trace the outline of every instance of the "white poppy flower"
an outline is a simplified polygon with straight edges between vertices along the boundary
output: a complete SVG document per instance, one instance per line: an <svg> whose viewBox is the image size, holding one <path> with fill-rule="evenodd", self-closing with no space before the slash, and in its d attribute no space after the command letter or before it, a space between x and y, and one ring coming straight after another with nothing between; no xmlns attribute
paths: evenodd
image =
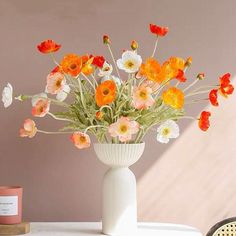
<svg viewBox="0 0 236 236"><path fill-rule="evenodd" d="M117 65L119 69L123 70L128 73L134 73L138 71L140 66L141 66L142 60L141 56L139 55L137 55L137 53L133 51L126 51L122 54L122 58L117 60Z"/></svg>
<svg viewBox="0 0 236 236"><path fill-rule="evenodd" d="M71 90L69 86L70 85L65 84L67 85L64 85L63 90L59 92L56 96L56 99L62 102L63 101L67 98L68 93L70 93L70 89Z"/></svg>
<svg viewBox="0 0 236 236"><path fill-rule="evenodd" d="M44 98L47 99L47 94L45 93L39 93L41 94L37 94L33 96L31 101L33 108L35 106L38 101L39 100Z"/></svg>
<svg viewBox="0 0 236 236"><path fill-rule="evenodd" d="M113 69L112 65L106 62L104 62L103 67L100 69L99 70L98 76L101 77L107 76L111 75L112 71L113 71Z"/></svg>
<svg viewBox="0 0 236 236"><path fill-rule="evenodd" d="M168 120L165 122L157 128L157 141L161 142L162 143L168 143L170 138L177 138L179 135L179 128L177 124L172 120Z"/></svg>
<svg viewBox="0 0 236 236"><path fill-rule="evenodd" d="M5 108L9 107L12 103L13 97L13 88L11 84L9 82L6 87L5 86L2 92L2 101L4 105Z"/></svg>
<svg viewBox="0 0 236 236"><path fill-rule="evenodd" d="M118 77L111 75L110 76L106 76L101 79L101 82L108 81L106 80L111 80L115 82L117 86L120 86L121 85L121 81Z"/></svg>

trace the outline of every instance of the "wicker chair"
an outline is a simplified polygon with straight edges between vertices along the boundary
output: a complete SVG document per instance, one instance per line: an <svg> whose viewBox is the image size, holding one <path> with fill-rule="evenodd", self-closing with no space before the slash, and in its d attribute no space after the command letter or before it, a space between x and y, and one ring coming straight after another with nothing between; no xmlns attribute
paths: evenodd
<svg viewBox="0 0 236 236"><path fill-rule="evenodd" d="M221 221L212 227L209 231L206 236L236 236L236 217L231 217L233 218L224 219L226 220Z"/></svg>

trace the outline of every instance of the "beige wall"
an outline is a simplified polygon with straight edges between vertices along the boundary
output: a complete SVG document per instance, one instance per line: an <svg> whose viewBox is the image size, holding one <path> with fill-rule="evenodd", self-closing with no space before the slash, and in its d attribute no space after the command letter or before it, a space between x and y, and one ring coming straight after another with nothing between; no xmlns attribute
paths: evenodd
<svg viewBox="0 0 236 236"><path fill-rule="evenodd" d="M135 39L140 43L140 53L145 57L149 55L153 47L153 38L148 31L148 24L152 22L169 26L170 34L160 42L158 49L158 59L163 60L171 55L186 57L190 55L193 57L193 69L187 74L190 81L198 71L205 71L208 81L214 83L219 75L227 71L235 75L236 39L236 2L232 0L182 0L178 1L152 0L140 1L128 0L113 1L47 0L36 1L24 0L0 0L0 27L1 31L0 46L0 66L1 70L0 85L1 89L8 81L13 84L16 92L35 93L42 91L45 85L45 77L53 66L49 57L39 54L34 46L45 38L51 38L64 45L57 55L60 59L64 53L73 52L80 54L87 52L104 55L108 58L108 54L102 43L101 36L105 33L110 35L115 49L115 54L119 56L122 49L129 47L130 40ZM183 135L175 142L168 145L161 145L156 142L154 132L146 138L147 147L142 160L132 168L138 177L139 211L139 220L160 221L167 221L193 225L205 231L216 221L236 214L235 181L235 144L234 135L236 115L234 97L220 109L215 109L215 125L208 134L203 134L189 121L181 122L181 131ZM95 157L93 149L82 151L76 150L66 136L44 136L40 134L31 140L18 138L18 130L24 119L30 115L30 103L14 105L6 110L0 106L0 184L18 184L23 186L25 191L24 206L24 217L32 221L91 221L100 220L101 211L100 200L102 176L106 168ZM53 130L60 125L48 118L36 120L41 128ZM194 114L198 114L205 104L189 108Z"/></svg>

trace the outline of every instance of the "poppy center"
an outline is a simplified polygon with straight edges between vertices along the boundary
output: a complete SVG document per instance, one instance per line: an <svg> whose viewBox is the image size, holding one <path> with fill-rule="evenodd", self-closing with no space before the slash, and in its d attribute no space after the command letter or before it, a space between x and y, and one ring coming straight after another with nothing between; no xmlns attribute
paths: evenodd
<svg viewBox="0 0 236 236"><path fill-rule="evenodd" d="M63 81L59 80L56 82L56 87L61 87L61 82Z"/></svg>
<svg viewBox="0 0 236 236"><path fill-rule="evenodd" d="M134 64L133 62L129 60L129 61L126 62L126 66L129 68L131 68L135 65Z"/></svg>
<svg viewBox="0 0 236 236"><path fill-rule="evenodd" d="M120 128L121 133L126 133L128 129L127 125L121 125Z"/></svg>
<svg viewBox="0 0 236 236"><path fill-rule="evenodd" d="M109 89L105 88L103 91L103 95L105 95L105 96L109 94Z"/></svg>
<svg viewBox="0 0 236 236"><path fill-rule="evenodd" d="M72 70L76 69L77 65L74 63L70 65L70 67Z"/></svg>
<svg viewBox="0 0 236 236"><path fill-rule="evenodd" d="M145 91L140 91L139 95L142 99L146 99L147 97L147 92Z"/></svg>
<svg viewBox="0 0 236 236"><path fill-rule="evenodd" d="M170 129L168 128L164 128L162 132L163 136L167 136L170 132Z"/></svg>
<svg viewBox="0 0 236 236"><path fill-rule="evenodd" d="M85 143L86 141L86 137L82 136L80 136L80 141L81 143Z"/></svg>

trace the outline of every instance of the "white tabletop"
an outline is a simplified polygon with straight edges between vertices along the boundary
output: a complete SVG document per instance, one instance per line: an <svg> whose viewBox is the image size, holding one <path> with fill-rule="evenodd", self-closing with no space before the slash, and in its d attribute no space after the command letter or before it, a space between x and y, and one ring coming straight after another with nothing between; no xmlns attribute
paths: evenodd
<svg viewBox="0 0 236 236"><path fill-rule="evenodd" d="M95 223L89 222L91 223L83 222L65 222L67 223L62 222L58 223L54 222L55 223L31 223L31 232L27 235L42 236L66 236L73 235L82 236L86 236L103 235L101 232L101 223ZM136 236L176 236L202 236L202 234L196 229L189 226L173 224L161 223L138 223L138 232ZM131 235L134 236L136 235Z"/></svg>

